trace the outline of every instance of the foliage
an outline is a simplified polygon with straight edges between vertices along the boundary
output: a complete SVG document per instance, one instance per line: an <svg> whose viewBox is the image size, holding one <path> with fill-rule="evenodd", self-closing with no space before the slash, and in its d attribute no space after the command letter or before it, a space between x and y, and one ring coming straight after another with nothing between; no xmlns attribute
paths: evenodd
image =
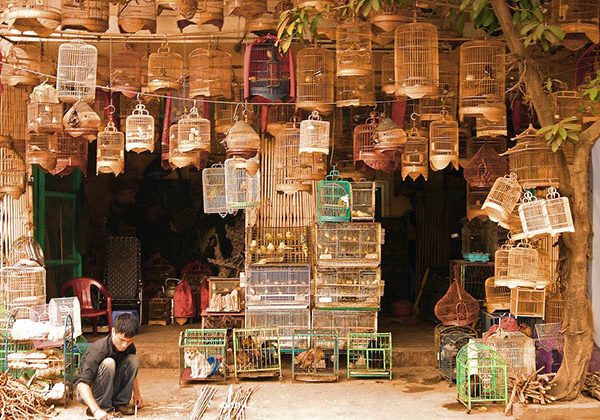
<svg viewBox="0 0 600 420"><path fill-rule="evenodd" d="M600 70L596 72L596 77L587 84L584 89L582 96L584 97L588 97L591 101L596 102L600 102Z"/></svg>
<svg viewBox="0 0 600 420"><path fill-rule="evenodd" d="M537 131L537 135L543 135L547 144L549 144L555 153L561 146L564 141L570 141L574 143L579 142L578 132L579 134L582 130L582 125L574 123L579 119L573 116L562 120L555 124L543 127Z"/></svg>

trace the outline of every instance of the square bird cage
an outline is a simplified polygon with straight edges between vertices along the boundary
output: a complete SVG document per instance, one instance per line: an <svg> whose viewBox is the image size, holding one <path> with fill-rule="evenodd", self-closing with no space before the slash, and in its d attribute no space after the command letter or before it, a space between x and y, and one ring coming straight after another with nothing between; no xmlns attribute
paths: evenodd
<svg viewBox="0 0 600 420"><path fill-rule="evenodd" d="M510 308L511 315L535 318L544 318L545 312L546 289L533 289L522 287L516 287L511 289Z"/></svg>
<svg viewBox="0 0 600 420"><path fill-rule="evenodd" d="M46 270L33 261L26 264L22 264L11 266L5 266L0 269L0 303L3 303L9 312L13 309L45 304L46 300Z"/></svg>
<svg viewBox="0 0 600 420"><path fill-rule="evenodd" d="M233 332L235 378L279 377L281 377L281 364L280 345L278 328L256 328L234 329Z"/></svg>
<svg viewBox="0 0 600 420"><path fill-rule="evenodd" d="M496 286L494 277L489 277L485 282L486 305L487 311L494 312L500 310L510 310L510 298L511 292L509 288L505 286ZM496 260L496 265L498 262Z"/></svg>
<svg viewBox="0 0 600 420"><path fill-rule="evenodd" d="M351 210L350 206L351 194L351 183L340 179L339 172L334 168L325 179L318 182L317 189L317 221L321 224L327 222L349 222L351 218Z"/></svg>
<svg viewBox="0 0 600 420"><path fill-rule="evenodd" d="M277 327L279 336L279 346L281 350L290 350L292 346L292 339L293 331L298 329L307 330L311 328L311 315L309 309L289 308L273 308L263 309L247 308L245 315L245 328L272 328Z"/></svg>
<svg viewBox="0 0 600 420"><path fill-rule="evenodd" d="M312 312L312 328L320 331L324 330L337 334L339 341L339 349L343 350L348 348L348 344L347 340L350 333L372 333L377 332L377 311L367 310L342 310L314 309Z"/></svg>
<svg viewBox="0 0 600 420"><path fill-rule="evenodd" d="M347 378L356 377L388 377L391 381L392 377L392 337L391 333L348 333L346 354L347 358Z"/></svg>
<svg viewBox="0 0 600 420"><path fill-rule="evenodd" d="M256 264L262 265L267 264L305 264L310 262L310 231L308 226L304 227L266 227L254 226L247 228L246 241L246 261L247 265Z"/></svg>
<svg viewBox="0 0 600 420"><path fill-rule="evenodd" d="M381 270L377 268L345 267L332 268L318 267L316 269L314 294L315 298L315 307L320 308L363 308L378 309L380 305L380 297L383 292L383 285L381 279Z"/></svg>
<svg viewBox="0 0 600 420"><path fill-rule="evenodd" d="M464 346L468 345L470 338L476 338L477 334L473 331L466 332L458 330L451 330L453 331L446 332L441 339L440 345L438 350L439 354L438 355L440 366L440 371L442 378L450 382L455 382L457 377L456 366L456 360L458 353ZM457 329L461 327L453 327Z"/></svg>
<svg viewBox="0 0 600 420"><path fill-rule="evenodd" d="M180 386L187 382L196 381L208 381L225 380L227 377L227 329L187 329L179 334L179 382Z"/></svg>
<svg viewBox="0 0 600 420"><path fill-rule="evenodd" d="M518 181L516 174L513 173L496 179L493 184L481 208L492 222L502 222L507 223L511 214L515 209L521 196L522 189Z"/></svg>
<svg viewBox="0 0 600 420"><path fill-rule="evenodd" d="M483 263L479 262L471 262L460 260L455 260L451 262L451 271L452 277L456 279L460 283L464 290L476 299L482 302L485 298L485 280L494 275L494 263L492 262Z"/></svg>
<svg viewBox="0 0 600 420"><path fill-rule="evenodd" d="M253 163L250 159L234 158L230 158L225 160L225 181L226 205L229 210L234 210L257 207L260 201L260 173L257 168L255 171L251 166Z"/></svg>
<svg viewBox="0 0 600 420"><path fill-rule="evenodd" d="M203 199L204 213L209 214L218 214L224 217L231 212L227 209L225 186L225 170L223 164L215 164L210 168L203 169L202 174Z"/></svg>
<svg viewBox="0 0 600 420"><path fill-rule="evenodd" d="M347 266L374 267L378 266L381 260L381 246L384 240L383 231L380 223L359 222L342 224L334 223L323 224L316 227L316 239L317 261L319 266Z"/></svg>
<svg viewBox="0 0 600 420"><path fill-rule="evenodd" d="M337 382L339 377L339 355L338 338L336 334L327 331L309 330L294 330L292 338L292 378L294 381L311 382Z"/></svg>
<svg viewBox="0 0 600 420"><path fill-rule="evenodd" d="M248 267L245 280L245 292L246 304L248 307L260 309L261 308L308 308L310 304L311 266L307 264L306 265L292 266L287 265L277 266L261 266L253 265Z"/></svg>
<svg viewBox="0 0 600 420"><path fill-rule="evenodd" d="M375 182L360 180L360 181L351 183L351 217L352 221L373 221L375 217Z"/></svg>

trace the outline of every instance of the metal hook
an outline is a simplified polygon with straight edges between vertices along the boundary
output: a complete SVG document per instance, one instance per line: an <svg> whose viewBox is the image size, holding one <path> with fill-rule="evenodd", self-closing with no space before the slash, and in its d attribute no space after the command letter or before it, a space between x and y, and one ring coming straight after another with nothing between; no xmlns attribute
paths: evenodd
<svg viewBox="0 0 600 420"><path fill-rule="evenodd" d="M110 116L116 112L116 108L112 103L103 109L108 110Z"/></svg>

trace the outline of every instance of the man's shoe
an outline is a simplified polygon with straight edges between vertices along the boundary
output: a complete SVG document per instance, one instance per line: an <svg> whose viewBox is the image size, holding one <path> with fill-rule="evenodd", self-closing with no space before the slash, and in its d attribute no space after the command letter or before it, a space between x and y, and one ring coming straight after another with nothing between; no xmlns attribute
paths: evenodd
<svg viewBox="0 0 600 420"><path fill-rule="evenodd" d="M131 416L135 414L135 407L132 405L120 405L122 406L117 406L115 407L115 411L120 413L125 416Z"/></svg>

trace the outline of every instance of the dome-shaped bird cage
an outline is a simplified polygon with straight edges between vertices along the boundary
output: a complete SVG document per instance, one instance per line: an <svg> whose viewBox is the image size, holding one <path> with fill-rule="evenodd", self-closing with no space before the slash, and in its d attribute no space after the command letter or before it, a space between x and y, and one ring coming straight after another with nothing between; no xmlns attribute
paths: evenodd
<svg viewBox="0 0 600 420"><path fill-rule="evenodd" d="M34 86L39 83L39 78L36 73L40 71L41 50L37 45L29 44L15 44L10 47L7 55L3 59L3 65L1 77L2 83L11 86Z"/></svg>
<svg viewBox="0 0 600 420"><path fill-rule="evenodd" d="M260 164L257 157L246 159L236 157L225 160L225 186L227 209L234 210L257 207L260 203L260 172L258 168Z"/></svg>
<svg viewBox="0 0 600 420"><path fill-rule="evenodd" d="M124 172L125 160L125 137L123 133L119 132L111 119L107 124L104 130L98 133L97 146L96 174L112 173L116 176Z"/></svg>
<svg viewBox="0 0 600 420"><path fill-rule="evenodd" d="M508 223L509 217L513 212L519 202L521 196L522 188L518 182L516 174L510 173L510 174L496 179L486 199L482 206L482 209L492 222L499 222Z"/></svg>
<svg viewBox="0 0 600 420"><path fill-rule="evenodd" d="M256 154L260 144L260 137L258 134L247 121L236 121L235 123L228 132L225 140L227 152L227 156L232 157L250 157Z"/></svg>
<svg viewBox="0 0 600 420"><path fill-rule="evenodd" d="M93 102L95 98L95 92L98 54L95 46L79 41L64 43L59 46L57 68L57 92L59 100L63 102L70 103L80 101Z"/></svg>
<svg viewBox="0 0 600 420"><path fill-rule="evenodd" d="M62 12L62 29L69 29L84 30L90 32L104 32L108 29L109 23L109 1L103 0L62 0L62 4L61 8Z"/></svg>
<svg viewBox="0 0 600 420"><path fill-rule="evenodd" d="M21 32L32 31L41 36L48 36L61 24L61 7L60 0L11 0L4 3L2 10L4 13L4 20L7 24L9 29L15 29Z"/></svg>
<svg viewBox="0 0 600 420"><path fill-rule="evenodd" d="M530 191L526 191L519 206L519 215L525 236L529 238L539 235L553 232L552 231L549 218L545 208L545 199L537 199Z"/></svg>
<svg viewBox="0 0 600 420"><path fill-rule="evenodd" d="M52 86L46 83L42 83L34 88L29 98L27 109L27 133L44 133L51 134L63 131L63 107L58 98L56 89Z"/></svg>
<svg viewBox="0 0 600 420"><path fill-rule="evenodd" d="M492 186L496 179L507 174L508 170L508 163L506 159L498 154L494 148L489 143L485 143L479 150L464 166L464 177L468 184L473 187L484 188L488 188Z"/></svg>
<svg viewBox="0 0 600 420"><path fill-rule="evenodd" d="M336 91L336 107L343 107L375 106L374 78L372 74L364 76L351 76L339 77L337 78L335 87Z"/></svg>
<svg viewBox="0 0 600 420"><path fill-rule="evenodd" d="M300 134L299 153L314 153L329 154L330 132L330 123L327 121L322 121L318 111L313 111L309 117L300 123Z"/></svg>
<svg viewBox="0 0 600 420"><path fill-rule="evenodd" d="M506 115L505 102L505 87L506 69L505 47L502 42L486 40L464 42L460 48L460 77L459 114L461 121L464 116L477 117L482 117L496 122Z"/></svg>
<svg viewBox="0 0 600 420"><path fill-rule="evenodd" d="M414 181L421 176L427 181L429 164L428 150L429 142L427 138L420 135L417 129L413 127L407 137L407 139L402 157L401 175L404 180L408 175Z"/></svg>
<svg viewBox="0 0 600 420"><path fill-rule="evenodd" d="M233 73L231 55L227 53L214 48L198 48L191 52L188 59L190 71L190 77L189 98L196 98L203 97L214 98L231 98L232 94L232 83Z"/></svg>
<svg viewBox="0 0 600 420"><path fill-rule="evenodd" d="M164 44L148 57L148 79L147 84L148 92L153 93L163 93L176 92L180 91L182 87L183 69L183 59L181 55L171 50L165 42Z"/></svg>
<svg viewBox="0 0 600 420"><path fill-rule="evenodd" d="M458 62L453 51L439 51L439 62L443 64L439 70L439 83L437 92L432 95L427 95L419 100L419 113L421 121L429 121L438 120L443 118L443 110L452 118L456 118L457 113L458 91L458 72Z"/></svg>
<svg viewBox="0 0 600 420"><path fill-rule="evenodd" d="M142 68L142 55L136 52L132 48L128 48L122 51L114 52L112 58L111 87L116 91L121 93L128 98L133 98L141 89L141 84L142 72L147 70Z"/></svg>
<svg viewBox="0 0 600 420"><path fill-rule="evenodd" d="M180 151L185 152L196 150L210 153L211 149L211 132L210 121L200 116L196 107L195 106L190 109L190 112L184 115L178 122L178 147Z"/></svg>
<svg viewBox="0 0 600 420"><path fill-rule="evenodd" d="M340 179L339 172L335 168L330 171L325 180L318 181L317 188L317 209L316 214L318 223L333 222L350 222L351 218L351 208L350 204L351 194L351 183Z"/></svg>
<svg viewBox="0 0 600 420"><path fill-rule="evenodd" d="M452 119L444 118L444 119L431 122L429 136L430 146L429 158L431 167L434 171L441 170L451 164L455 170L459 170L458 158L459 152L458 148L459 144L459 136L458 123Z"/></svg>
<svg viewBox="0 0 600 420"><path fill-rule="evenodd" d="M387 53L382 56L381 63L381 88L384 93L388 95L394 95L396 91L395 78L395 57L394 53Z"/></svg>
<svg viewBox="0 0 600 420"><path fill-rule="evenodd" d="M203 169L202 174L203 206L205 214L218 214L224 217L230 212L227 208L225 186L225 170L223 164L218 163L211 166L213 167Z"/></svg>
<svg viewBox="0 0 600 420"><path fill-rule="evenodd" d="M379 119L379 114L376 112L371 112L369 116L364 123L356 126L353 131L353 159L355 164L364 160L363 154L373 152Z"/></svg>
<svg viewBox="0 0 600 420"><path fill-rule="evenodd" d="M57 163L56 148L56 137L52 135L31 133L27 136L26 145L26 165L37 165L46 172L54 169Z"/></svg>
<svg viewBox="0 0 600 420"><path fill-rule="evenodd" d="M144 30L148 30L152 33L156 33L156 6L154 0L132 0L119 5L118 16L118 25L120 32L133 33Z"/></svg>
<svg viewBox="0 0 600 420"><path fill-rule="evenodd" d="M418 99L428 95L434 95L438 92L439 78L439 71L438 38L436 25L416 22L398 26L395 31L395 72L396 94L406 96L413 99Z"/></svg>
<svg viewBox="0 0 600 420"><path fill-rule="evenodd" d="M392 32L400 25L410 20L409 12L410 8L397 5L396 2L381 2L380 4L379 10L372 10L370 20L371 25L384 32Z"/></svg>
<svg viewBox="0 0 600 420"><path fill-rule="evenodd" d="M565 47L571 50L576 50L586 45L590 41L594 44L600 43L600 30L598 26L600 13L600 4L594 0L552 0L551 9L552 14L551 19L552 23L558 25L565 34Z"/></svg>
<svg viewBox="0 0 600 420"><path fill-rule="evenodd" d="M336 73L338 77L363 77L367 76L372 77L373 72L371 31L368 23L351 19L337 26L336 37Z"/></svg>
<svg viewBox="0 0 600 420"><path fill-rule="evenodd" d="M0 136L0 199L6 194L14 199L18 199L25 191L26 187L26 167L25 162L21 156L12 148L9 137Z"/></svg>
<svg viewBox="0 0 600 420"><path fill-rule="evenodd" d="M178 146L179 139L178 132L178 124L174 124L170 127L169 132L170 137L169 144L168 157L169 165L173 168L183 168L187 166L192 166L201 171L206 165L208 160L209 152L201 150L181 151ZM223 191L223 198L224 196L224 189ZM224 182L223 184L223 190L224 188Z"/></svg>
<svg viewBox="0 0 600 420"><path fill-rule="evenodd" d="M150 115L144 104L140 102L135 107L131 114L126 118L125 141L125 147L127 151L132 151L136 153L141 153L145 151L150 151L151 153L154 151L155 139L154 131L155 127L154 119L152 115Z"/></svg>
<svg viewBox="0 0 600 420"><path fill-rule="evenodd" d="M547 213L551 229L551 234L554 235L566 232L575 232L572 215L569 201L567 197L561 197L555 187L549 187L545 203L546 214Z"/></svg>
<svg viewBox="0 0 600 420"><path fill-rule="evenodd" d="M49 172L53 175L67 176L72 173L75 168L79 168L82 174L86 174L87 170L88 156L88 142L81 138L75 138L63 133L61 133L56 135L56 149L57 163L55 168Z"/></svg>
<svg viewBox="0 0 600 420"><path fill-rule="evenodd" d="M267 0L225 0L225 11L226 15L233 15L245 18L247 20L251 20L257 18L261 15L267 11Z"/></svg>
<svg viewBox="0 0 600 420"><path fill-rule="evenodd" d="M470 295L457 280L453 281L445 295L436 303L434 310L435 315L444 325L463 326L472 324L479 316L480 306L477 300Z"/></svg>
<svg viewBox="0 0 600 420"><path fill-rule="evenodd" d="M66 112L63 118L63 122L64 132L74 137L82 137L91 142L96 138L101 122L99 115L86 102L78 101Z"/></svg>
<svg viewBox="0 0 600 420"><path fill-rule="evenodd" d="M248 33L252 33L258 36L262 36L271 33L276 33L278 24L278 18L281 14L276 10L268 10L256 18L245 21L245 26L244 30ZM277 6L279 6L283 3L278 1Z"/></svg>
<svg viewBox="0 0 600 420"><path fill-rule="evenodd" d="M275 149L275 162L276 168L283 171L283 177L285 184L302 182L309 180L321 180L327 175L327 163L326 156L321 153L304 153L300 154L299 150L300 140L300 128L295 120L282 129L276 138Z"/></svg>
<svg viewBox="0 0 600 420"><path fill-rule="evenodd" d="M334 107L335 59L334 53L326 49L317 47L308 47L299 51L297 55L296 80L297 91L296 100L296 108L313 111L314 110L326 115L332 112Z"/></svg>
<svg viewBox="0 0 600 420"><path fill-rule="evenodd" d="M295 68L291 50L284 54L280 52L276 44L276 37L272 35L266 35L266 36L258 38L251 44L246 49L244 61L244 95L245 99L257 98L269 102L283 100L287 97L294 97L295 93Z"/></svg>

